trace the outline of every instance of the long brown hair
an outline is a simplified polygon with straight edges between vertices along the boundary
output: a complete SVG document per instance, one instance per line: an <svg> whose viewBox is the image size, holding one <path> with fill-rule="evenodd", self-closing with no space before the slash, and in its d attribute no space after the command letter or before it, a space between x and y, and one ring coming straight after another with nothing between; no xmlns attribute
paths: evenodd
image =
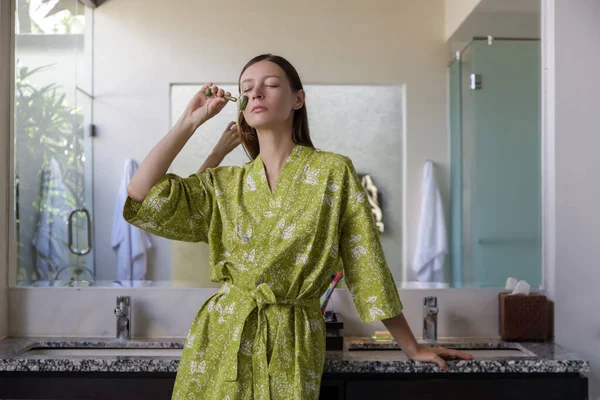
<svg viewBox="0 0 600 400"><path fill-rule="evenodd" d="M283 57L266 53L255 57L248 62L241 71L238 81L238 90L241 92L240 80L245 70L252 65L261 61L269 61L278 65L285 73L288 79L291 89L295 92L304 88L295 68ZM314 148L310 135L306 105L305 101L301 108L294 111L292 134L292 139L294 143ZM260 152L260 147L256 130L246 122L242 112L238 112L238 117L237 126L242 138L242 143L245 150L250 159L254 160Z"/></svg>

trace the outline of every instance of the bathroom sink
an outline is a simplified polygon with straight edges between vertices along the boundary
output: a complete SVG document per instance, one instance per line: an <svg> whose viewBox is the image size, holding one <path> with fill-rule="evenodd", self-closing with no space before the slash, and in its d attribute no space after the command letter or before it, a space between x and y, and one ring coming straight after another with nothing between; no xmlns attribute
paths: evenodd
<svg viewBox="0 0 600 400"><path fill-rule="evenodd" d="M531 355L524 352L518 349L462 349L460 350L472 355L474 359L489 359L504 358L508 357L512 358L517 357L531 357ZM395 352L397 357L402 358L408 358L405 353L398 349L347 349L350 351L355 352L371 352L374 350L390 352Z"/></svg>
<svg viewBox="0 0 600 400"><path fill-rule="evenodd" d="M23 353L23 355L28 356L64 357L75 356L155 356L180 357L183 349L171 348L33 348Z"/></svg>
<svg viewBox="0 0 600 400"><path fill-rule="evenodd" d="M527 357L534 357L535 354L516 343L496 343L492 342L488 343L483 342L477 343L455 343L444 342L435 344L429 343L419 343L423 346L441 346L450 349L458 350L472 355L474 359L518 358ZM399 346L395 341L361 341L363 342L348 343L347 350L351 352L379 352L394 353L394 357L407 358Z"/></svg>

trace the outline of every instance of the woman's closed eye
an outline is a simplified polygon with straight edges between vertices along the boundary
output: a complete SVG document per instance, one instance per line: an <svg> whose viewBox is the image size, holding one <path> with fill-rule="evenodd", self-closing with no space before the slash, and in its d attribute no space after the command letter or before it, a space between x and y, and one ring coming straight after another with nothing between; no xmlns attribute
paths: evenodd
<svg viewBox="0 0 600 400"><path fill-rule="evenodd" d="M272 88L276 88L280 86L278 85L263 85L266 87ZM254 88L248 88L243 90L243 93L247 93L247 92L252 90Z"/></svg>

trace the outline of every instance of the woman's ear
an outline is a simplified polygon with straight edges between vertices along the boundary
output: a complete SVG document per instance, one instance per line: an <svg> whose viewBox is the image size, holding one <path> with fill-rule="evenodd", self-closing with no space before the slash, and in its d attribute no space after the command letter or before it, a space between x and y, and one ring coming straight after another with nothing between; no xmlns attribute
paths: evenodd
<svg viewBox="0 0 600 400"><path fill-rule="evenodd" d="M302 89L300 89L296 94L296 100L293 109L296 110L300 109L304 105L305 97L305 91Z"/></svg>

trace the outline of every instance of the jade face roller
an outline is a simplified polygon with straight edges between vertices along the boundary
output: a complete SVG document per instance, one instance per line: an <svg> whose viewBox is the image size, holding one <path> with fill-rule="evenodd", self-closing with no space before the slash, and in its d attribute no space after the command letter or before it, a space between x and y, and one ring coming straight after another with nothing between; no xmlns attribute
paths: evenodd
<svg viewBox="0 0 600 400"><path fill-rule="evenodd" d="M240 112L245 110L246 106L247 106L248 98L245 94L242 94L237 98L225 95L223 97L227 100L235 102L238 102L238 109ZM213 94L212 95L212 90L210 87L205 90L205 95L210 98Z"/></svg>

